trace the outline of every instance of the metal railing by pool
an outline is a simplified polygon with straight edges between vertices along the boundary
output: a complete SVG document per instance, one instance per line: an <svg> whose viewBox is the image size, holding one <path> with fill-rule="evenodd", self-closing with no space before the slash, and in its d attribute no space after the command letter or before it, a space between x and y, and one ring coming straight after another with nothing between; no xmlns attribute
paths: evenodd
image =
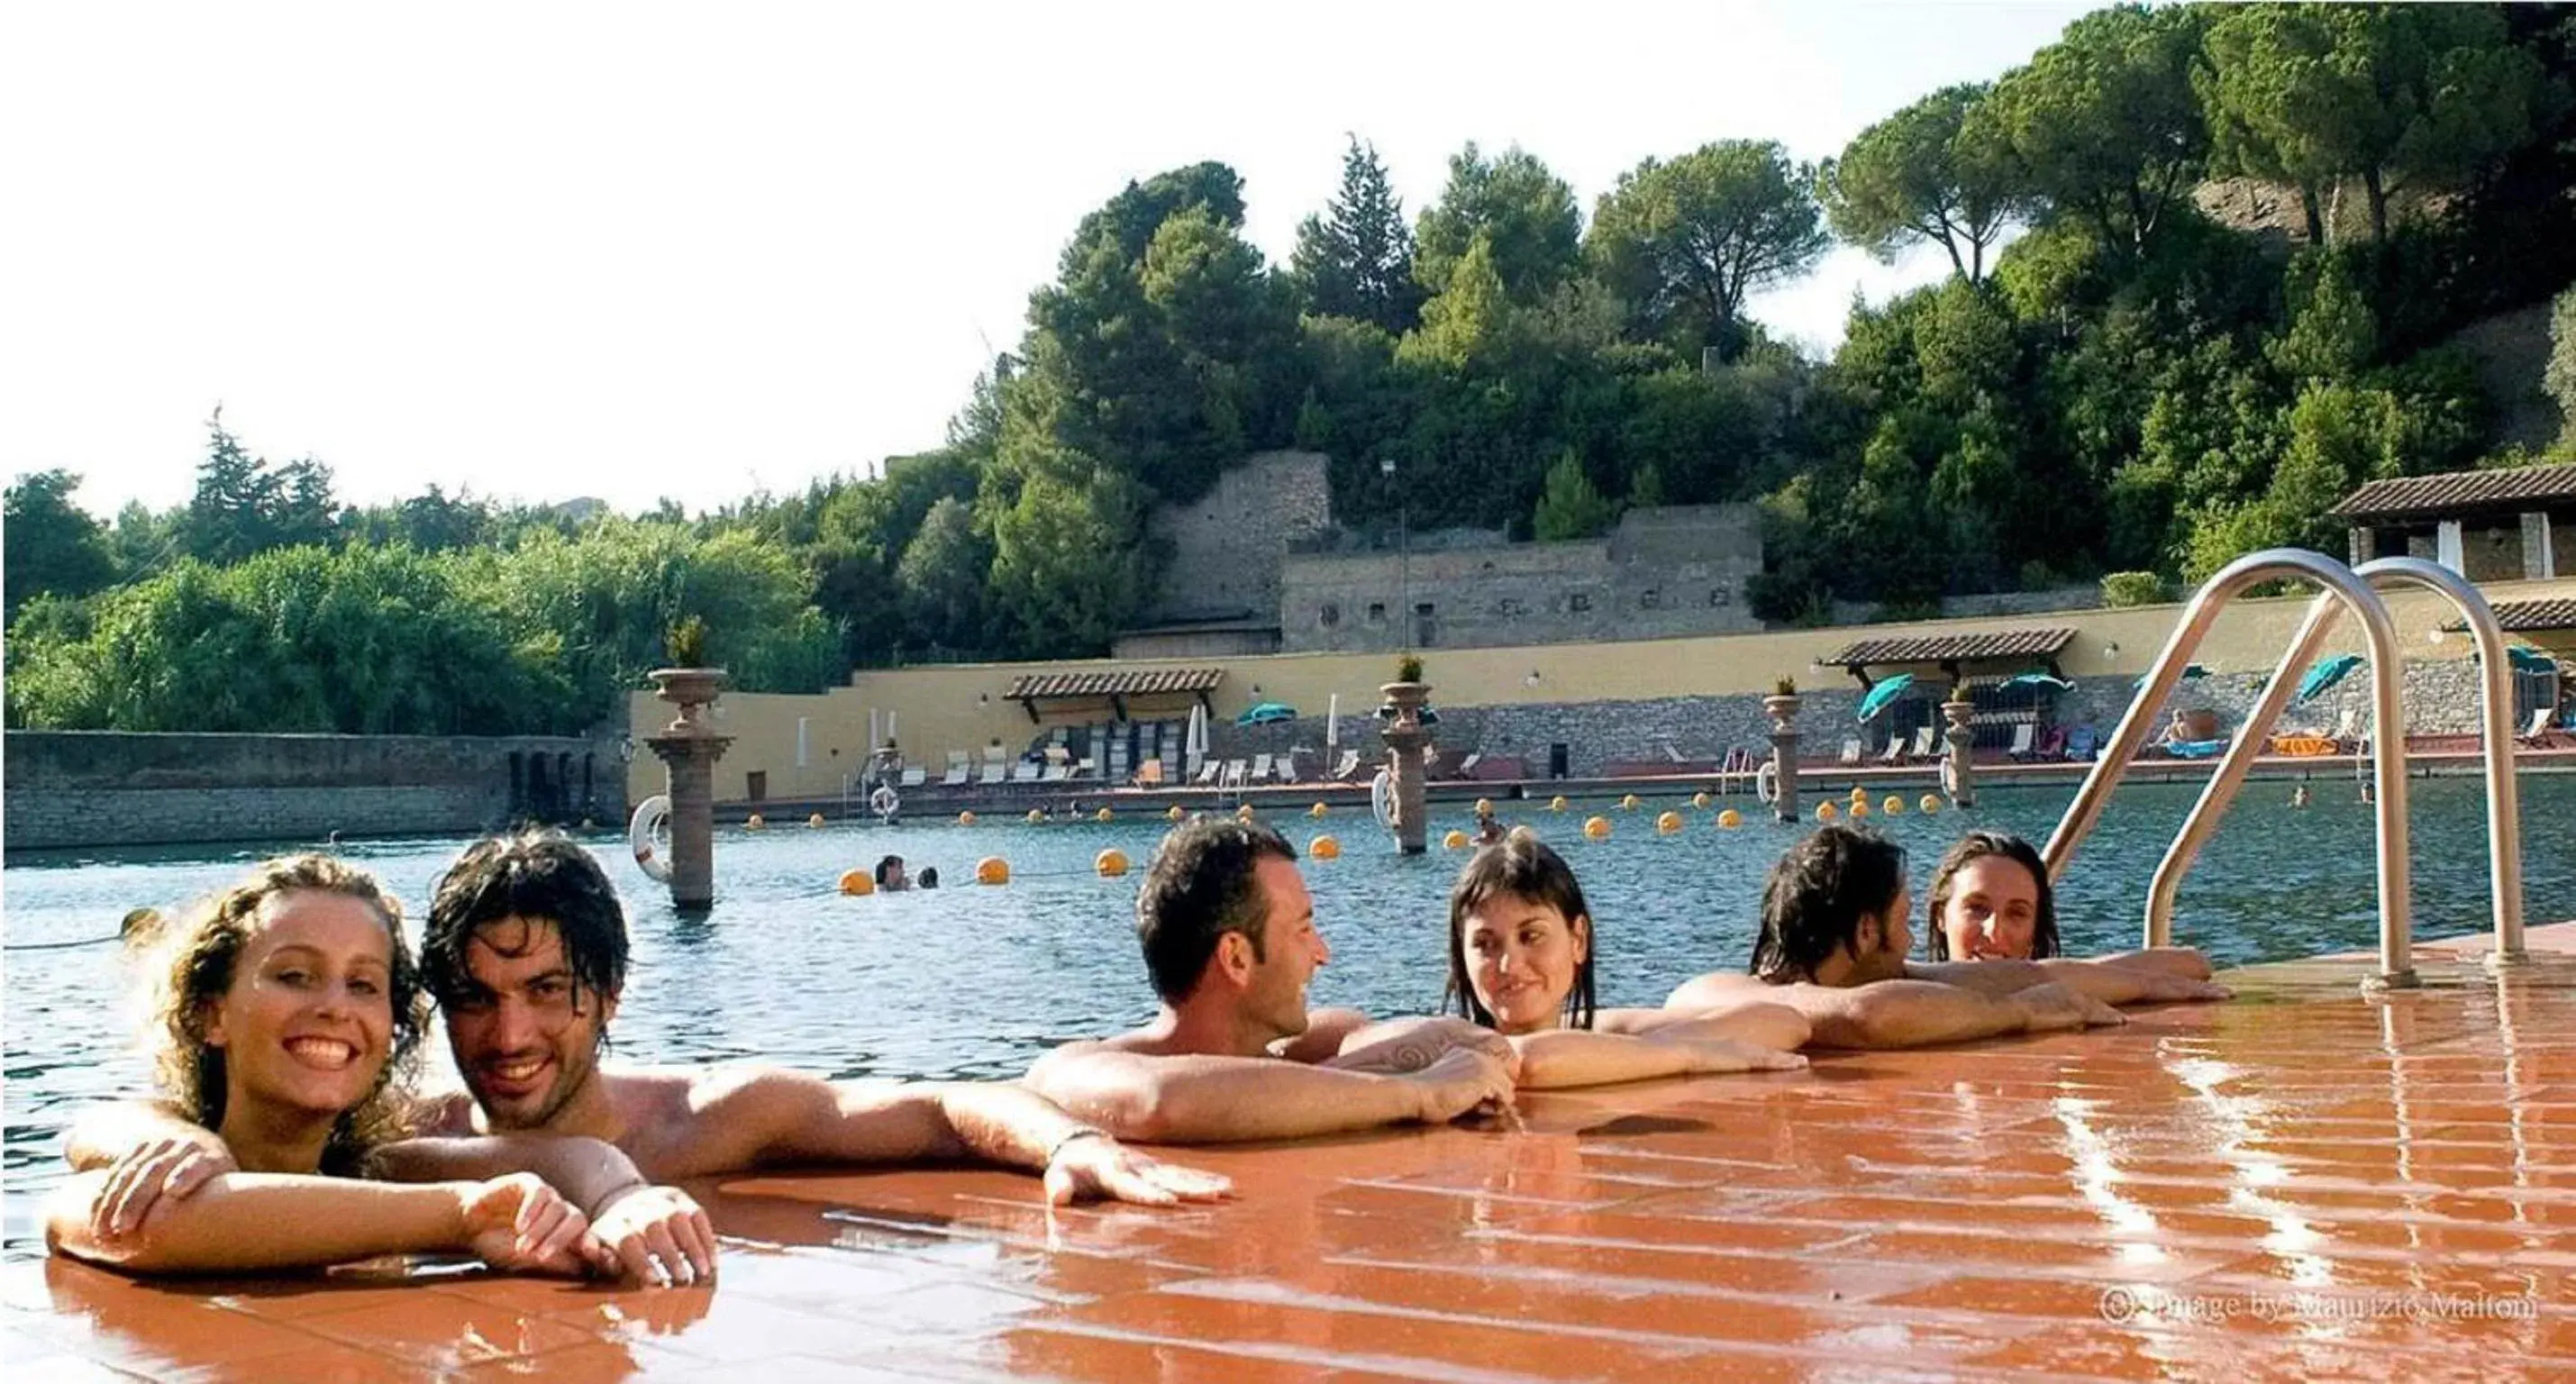
<svg viewBox="0 0 2576 1384"><path fill-rule="evenodd" d="M2098 821L2112 791L2146 741L2154 715L2182 678L2190 658L2230 599L2257 583L2290 576L2324 588L2151 878L2145 913L2145 945L2169 945L2174 902L2180 883L2231 803L2307 667L2343 613L2359 619L2369 648L2380 953L2375 985L2400 989L2418 984L2412 957L2403 670L2392 619L2376 588L2408 584L2428 588L2452 602L2475 640L2481 664L2481 713L2495 943L2489 964L2510 968L2526 960L2509 663L2500 628L2484 597L2461 576L2422 558L2387 558L2353 569L2324 555L2291 548L2248 554L2215 574L2196 591L2121 721L2049 840L2043 855L2054 881Z"/></svg>

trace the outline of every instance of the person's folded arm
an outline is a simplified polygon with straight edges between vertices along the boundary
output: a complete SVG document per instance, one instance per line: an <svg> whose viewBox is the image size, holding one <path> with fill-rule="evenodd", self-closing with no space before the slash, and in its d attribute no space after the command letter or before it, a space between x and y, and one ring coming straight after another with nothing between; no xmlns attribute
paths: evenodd
<svg viewBox="0 0 2576 1384"><path fill-rule="evenodd" d="M1793 1006L1761 1000L1739 999L1702 1009L1615 1009L1598 1011L1594 1024L1596 1031L1644 1036L1671 1036L1732 1042L1787 1052L1807 1045L1813 1030L1809 1019Z"/></svg>
<svg viewBox="0 0 2576 1384"><path fill-rule="evenodd" d="M1574 1029L1557 1029L1510 1038L1520 1057L1518 1084L1525 1089L1556 1089L1715 1073L1794 1069L1805 1066L1805 1059L1778 1050L1711 1038L1694 1038L1675 1031L1643 1037Z"/></svg>
<svg viewBox="0 0 2576 1384"><path fill-rule="evenodd" d="M126 1235L102 1236L93 1228L93 1203L107 1186L104 1172L79 1173L55 1192L46 1205L47 1244L53 1251L137 1275L246 1272L325 1266L391 1253L472 1252L497 1267L568 1273L581 1272L587 1224L576 1208L531 1174L478 1182L395 1184L309 1175L224 1173Z"/></svg>
<svg viewBox="0 0 2576 1384"><path fill-rule="evenodd" d="M1043 1058L1026 1078L1031 1088L1119 1137L1154 1143L1200 1143L1292 1138L1375 1127L1410 1120L1446 1120L1475 1105L1446 1110L1431 1070L1404 1078L1261 1058L1198 1055L1156 1056L1096 1049ZM1508 1095L1509 1079L1499 1061L1470 1052L1465 1056L1490 1067Z"/></svg>

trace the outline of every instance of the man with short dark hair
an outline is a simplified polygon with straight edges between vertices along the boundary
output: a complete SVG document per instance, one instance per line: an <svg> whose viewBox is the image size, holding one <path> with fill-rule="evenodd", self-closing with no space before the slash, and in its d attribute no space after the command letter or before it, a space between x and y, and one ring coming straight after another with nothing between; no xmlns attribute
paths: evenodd
<svg viewBox="0 0 2576 1384"><path fill-rule="evenodd" d="M1129 1034L1057 1048L1030 1069L1028 1086L1124 1138L1175 1143L1290 1138L1412 1121L1436 1123L1511 1103L1510 1046L1491 1031L1454 1019L1414 1019L1373 1026L1355 1011L1308 1012L1305 993L1312 973L1329 959L1290 843L1265 825L1201 818L1173 831L1158 850L1139 893L1137 929L1146 967L1163 1005L1155 1021Z"/></svg>
<svg viewBox="0 0 2576 1384"><path fill-rule="evenodd" d="M1158 1204L1222 1196L1230 1189L1225 1179L1139 1155L1018 1086L990 1083L831 1082L810 1074L766 1066L605 1069L597 1061L624 985L627 945L623 908L593 856L560 834L542 833L486 840L469 849L436 887L423 940L422 976L442 1009L455 1062L468 1091L449 1096L437 1113L445 1133L492 1129L594 1136L622 1149L646 1177L665 1182L771 1164L900 1162L969 1157L1042 1172L1052 1201L1094 1195ZM682 1244L664 1268L703 1276L713 1266Z"/></svg>
<svg viewBox="0 0 2576 1384"><path fill-rule="evenodd" d="M1798 1009L1812 1024L1812 1046L1867 1049L1911 1047L2007 1034L2125 1023L2118 1010L2030 971L1989 962L1930 968L1909 966L1911 901L1902 848L1869 831L1834 825L1821 828L1789 849L1769 873L1762 900L1762 926L1746 974L1712 972L1685 983L1666 1000L1667 1009L1698 1009L1757 996ZM1955 971L1991 977L1995 984L1966 984Z"/></svg>

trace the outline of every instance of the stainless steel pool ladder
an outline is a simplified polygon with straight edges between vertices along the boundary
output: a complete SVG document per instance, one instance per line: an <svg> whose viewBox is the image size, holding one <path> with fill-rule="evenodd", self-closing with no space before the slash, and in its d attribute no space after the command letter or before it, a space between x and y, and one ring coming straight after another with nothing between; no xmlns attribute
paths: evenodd
<svg viewBox="0 0 2576 1384"><path fill-rule="evenodd" d="M2526 961L2508 657L2494 613L2474 586L2448 568L2417 558L2383 558L2354 569L2323 555L2293 548L2247 554L2202 584L2043 851L2052 880L2060 878L2075 849L2095 825L2111 791L2151 732L2153 715L2163 706L2222 608L2249 585L2290 576L2324 587L2151 879L2145 919L2146 946L2169 945L2173 902L2181 881L2229 805L2306 669L2342 612L2358 617L2369 646L2380 929L2380 968L2372 983L2398 989L2418 984L2411 956L2410 877L2402 665L2392 618L2375 588L2409 583L2437 591L2458 610L2478 648L2495 944L2489 964L2507 968Z"/></svg>

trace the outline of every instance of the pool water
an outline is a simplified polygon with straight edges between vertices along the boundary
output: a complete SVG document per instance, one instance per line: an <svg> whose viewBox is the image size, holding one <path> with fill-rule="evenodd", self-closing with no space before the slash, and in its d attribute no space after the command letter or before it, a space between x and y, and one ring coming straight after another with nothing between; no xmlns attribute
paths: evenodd
<svg viewBox="0 0 2576 1384"><path fill-rule="evenodd" d="M1117 846L1141 868L1167 823L1138 813L1111 823L726 828L718 833L719 904L706 918L682 918L632 864L620 835L591 839L629 905L634 955L614 1045L630 1061L769 1059L844 1076L992 1078L1015 1075L1049 1045L1142 1022L1155 1008L1131 931L1137 875L1108 881L1091 870L1097 852ZM144 1086L130 976L116 946L26 947L106 936L135 905L175 906L232 880L250 861L310 842L12 858L0 875L6 922L6 1246L13 1255L34 1249L30 1197L58 1178L62 1126L81 1103ZM1674 794L1625 813L1599 803L1552 815L1541 804L1503 803L1504 821L1530 823L1574 863L1595 912L1602 1004L1653 1005L1688 976L1745 964L1764 871L1799 831L1758 817L1730 832ZM2327 777L2310 809L2290 811L2287 783L2252 783L2181 891L2175 936L2229 965L2376 945L2370 813L2345 779ZM1304 866L1332 958L1311 989L1312 1002L1392 1014L1437 1008L1445 976L1445 894L1463 853L1402 858L1362 811L1341 810L1325 821L1273 818L1295 842L1331 831L1347 854ZM2060 925L2072 954L2137 945L2146 880L2199 790L2196 785L2132 784L2120 790L2060 891ZM2489 921L2482 789L2474 778L2412 782L2416 936L2479 930ZM2576 917L2576 776L2523 775L2526 911L2534 922ZM1918 903L1940 852L1972 824L2045 838L2073 792L2067 785L1987 790L1976 810L1904 815L1870 820L1908 849ZM464 840L349 843L341 854L375 872L416 912ZM941 870L943 889L841 898L836 877L891 853ZM990 854L1009 860L1015 877L1006 888L973 886L974 861ZM1462 804L1435 807L1434 833L1471 825ZM1584 841L1578 826L1593 811L1614 821L1611 840ZM1690 829L1658 837L1654 815L1682 808ZM428 1063L433 1085L450 1080L443 1048Z"/></svg>

